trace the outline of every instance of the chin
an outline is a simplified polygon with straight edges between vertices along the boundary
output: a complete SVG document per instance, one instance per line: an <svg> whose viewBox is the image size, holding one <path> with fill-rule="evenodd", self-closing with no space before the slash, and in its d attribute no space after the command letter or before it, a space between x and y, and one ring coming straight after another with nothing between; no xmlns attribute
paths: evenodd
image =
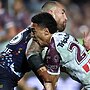
<svg viewBox="0 0 90 90"><path fill-rule="evenodd" d="M60 28L59 26L58 31L60 32L62 32L66 29L64 28Z"/></svg>

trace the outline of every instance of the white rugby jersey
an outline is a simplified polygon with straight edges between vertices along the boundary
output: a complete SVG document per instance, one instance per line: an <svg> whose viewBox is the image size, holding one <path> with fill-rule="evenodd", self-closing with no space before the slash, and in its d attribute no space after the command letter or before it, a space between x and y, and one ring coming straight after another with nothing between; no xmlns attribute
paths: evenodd
<svg viewBox="0 0 90 90"><path fill-rule="evenodd" d="M53 34L51 39L52 41L52 37L54 39L55 47L60 56L61 56L60 65L61 66L65 68L66 68L66 71L69 75L70 73L70 75L73 79L78 80L83 84L85 85L89 85L90 83L90 56L87 52L85 48L75 40L75 38L68 34L62 32L58 32L58 33Z"/></svg>

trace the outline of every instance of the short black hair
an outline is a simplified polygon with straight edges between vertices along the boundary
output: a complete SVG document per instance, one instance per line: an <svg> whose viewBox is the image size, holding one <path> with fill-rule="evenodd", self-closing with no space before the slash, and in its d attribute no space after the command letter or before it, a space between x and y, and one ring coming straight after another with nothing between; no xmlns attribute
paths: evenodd
<svg viewBox="0 0 90 90"><path fill-rule="evenodd" d="M44 28L48 28L50 33L52 34L56 32L57 32L57 24L55 20L51 14L44 12L42 12L36 15L31 18L31 22L35 23L39 25Z"/></svg>

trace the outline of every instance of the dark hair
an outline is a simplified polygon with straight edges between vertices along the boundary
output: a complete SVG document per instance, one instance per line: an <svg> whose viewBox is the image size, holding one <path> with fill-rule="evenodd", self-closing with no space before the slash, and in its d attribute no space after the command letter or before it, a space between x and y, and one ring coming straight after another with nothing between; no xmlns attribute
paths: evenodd
<svg viewBox="0 0 90 90"><path fill-rule="evenodd" d="M50 33L52 34L56 32L57 32L57 24L55 20L51 14L45 12L41 12L43 13L40 13L32 17L31 20L32 22L37 24L44 28L48 28Z"/></svg>

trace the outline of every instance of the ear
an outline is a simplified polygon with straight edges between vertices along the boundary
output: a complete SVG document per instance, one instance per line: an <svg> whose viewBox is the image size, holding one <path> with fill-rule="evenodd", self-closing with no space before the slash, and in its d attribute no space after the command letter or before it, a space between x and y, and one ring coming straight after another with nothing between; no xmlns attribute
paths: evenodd
<svg viewBox="0 0 90 90"><path fill-rule="evenodd" d="M43 28L45 29L44 32L45 35L49 35L50 33L48 29L49 28Z"/></svg>
<svg viewBox="0 0 90 90"><path fill-rule="evenodd" d="M55 20L55 17L54 10L49 10L48 13L52 15Z"/></svg>
<svg viewBox="0 0 90 90"><path fill-rule="evenodd" d="M53 14L51 13L54 11L50 10L48 12L49 14Z"/></svg>

